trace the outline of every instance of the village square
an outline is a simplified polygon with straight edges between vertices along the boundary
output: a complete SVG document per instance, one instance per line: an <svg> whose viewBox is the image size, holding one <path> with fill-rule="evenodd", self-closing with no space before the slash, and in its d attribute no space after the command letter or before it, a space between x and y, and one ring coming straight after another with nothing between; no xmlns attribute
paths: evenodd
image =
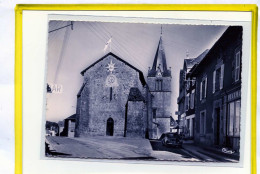
<svg viewBox="0 0 260 174"><path fill-rule="evenodd" d="M80 85L76 91L74 107L75 113L68 115L63 119L55 122L46 120L45 151L46 157L93 159L111 159L197 162L238 162L240 155L240 119L241 87L242 27L236 26L229 26L225 30L210 48L204 50L195 57L186 56L181 63L183 67L176 70L169 63L169 59L174 59L175 55L168 55L164 43L165 37L163 27L160 25L160 35L157 40L155 50L146 68L146 72L113 51L113 37L108 38L104 50L104 54L77 72L81 77ZM47 95L57 95L66 91L64 87L50 84L47 79ZM178 91L176 100L172 95ZM52 100L47 98L47 105ZM173 104L177 109L173 111Z"/></svg>

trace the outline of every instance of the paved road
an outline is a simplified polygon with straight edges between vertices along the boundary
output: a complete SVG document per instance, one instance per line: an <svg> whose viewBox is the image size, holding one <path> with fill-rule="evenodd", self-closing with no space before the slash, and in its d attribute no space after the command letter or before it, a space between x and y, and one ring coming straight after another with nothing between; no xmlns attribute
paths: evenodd
<svg viewBox="0 0 260 174"><path fill-rule="evenodd" d="M199 162L202 161L195 156L184 149L180 147L164 146L162 145L161 141L155 140L150 140L150 142L152 146L153 151L157 160L166 160L177 161L194 162ZM160 154L162 155L159 155Z"/></svg>
<svg viewBox="0 0 260 174"><path fill-rule="evenodd" d="M172 161L184 161L197 162L202 161L197 158L184 149L180 148L166 147L161 145L159 141L151 141L144 139L137 138L99 137L74 138L60 137L50 137L50 136L45 138L50 147L50 151L47 156L55 157L78 158L104 159L116 159L139 160Z"/></svg>

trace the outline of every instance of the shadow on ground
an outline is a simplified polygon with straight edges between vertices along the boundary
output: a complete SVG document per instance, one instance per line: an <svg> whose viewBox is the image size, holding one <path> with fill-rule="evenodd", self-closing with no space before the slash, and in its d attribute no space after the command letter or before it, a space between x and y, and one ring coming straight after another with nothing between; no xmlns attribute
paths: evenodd
<svg viewBox="0 0 260 174"><path fill-rule="evenodd" d="M150 141L152 148L155 151L166 151L177 154L182 155L183 158L191 158L193 157L189 155L189 154L184 151L183 150L181 147L165 146L162 145L161 141L157 140L152 140L154 141Z"/></svg>

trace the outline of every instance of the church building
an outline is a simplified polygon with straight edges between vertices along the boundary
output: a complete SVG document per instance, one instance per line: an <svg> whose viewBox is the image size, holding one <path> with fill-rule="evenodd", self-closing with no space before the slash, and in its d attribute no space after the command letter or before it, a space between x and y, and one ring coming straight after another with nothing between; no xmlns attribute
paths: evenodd
<svg viewBox="0 0 260 174"><path fill-rule="evenodd" d="M170 120L171 114L170 110L171 106L171 71L167 68L166 59L162 44L162 38L161 36L155 56L152 68L148 70L147 83L142 72L138 69L121 58L110 52L82 71L81 74L84 78L84 81L77 95L76 121L75 130L75 137L90 136L111 136L136 137L154 139L159 138L163 132L170 132Z"/></svg>

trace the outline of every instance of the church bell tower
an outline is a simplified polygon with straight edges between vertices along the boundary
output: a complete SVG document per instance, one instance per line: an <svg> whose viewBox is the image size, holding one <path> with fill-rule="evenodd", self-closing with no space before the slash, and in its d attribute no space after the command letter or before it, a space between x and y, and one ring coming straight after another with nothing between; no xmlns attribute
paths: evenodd
<svg viewBox="0 0 260 174"><path fill-rule="evenodd" d="M153 138L160 138L161 134L165 132L169 132L170 130L170 118L172 114L171 113L171 79L171 69L167 67L166 57L164 52L162 36L162 31L161 34L158 46L155 55L152 68L149 67L147 79L147 84L148 82L149 89L153 96L152 99L152 108L153 126L154 130L153 134Z"/></svg>

